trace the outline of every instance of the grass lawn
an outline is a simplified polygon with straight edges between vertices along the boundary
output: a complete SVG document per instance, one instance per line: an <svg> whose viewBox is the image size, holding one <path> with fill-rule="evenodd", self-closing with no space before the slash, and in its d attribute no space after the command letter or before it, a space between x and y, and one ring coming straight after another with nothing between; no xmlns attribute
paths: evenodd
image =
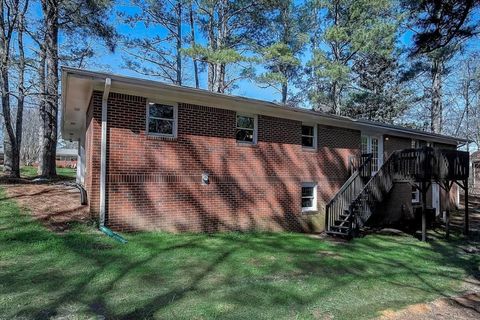
<svg viewBox="0 0 480 320"><path fill-rule="evenodd" d="M264 233L251 234L229 233L208 235L194 234L139 233L125 235L129 242L123 245L97 232L92 226L79 225L66 234L55 234L36 222L11 199L5 199L5 193L0 191L0 316L6 318L62 318L89 319L102 314L107 319L179 318L186 319L227 318L232 319L320 319L333 317L337 319L360 319L378 316L380 311L389 308L401 308L409 304L432 300L443 295L455 294L459 291L465 278L478 273L480 256L464 253L455 246L456 242L448 243L438 240L426 244L409 237L369 236L343 244L316 239L302 234L280 233L276 234Z"/></svg>
<svg viewBox="0 0 480 320"><path fill-rule="evenodd" d="M25 178L32 178L37 176L37 167L29 166L25 166L21 167L20 172L21 176ZM57 175L61 177L68 178L75 178L76 174L76 169L68 168L61 168L57 167Z"/></svg>

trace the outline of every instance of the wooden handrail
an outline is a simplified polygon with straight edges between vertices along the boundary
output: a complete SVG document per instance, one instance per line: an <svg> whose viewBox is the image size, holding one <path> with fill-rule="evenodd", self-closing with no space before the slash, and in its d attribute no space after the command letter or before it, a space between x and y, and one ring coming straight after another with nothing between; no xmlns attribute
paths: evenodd
<svg viewBox="0 0 480 320"><path fill-rule="evenodd" d="M418 182L424 181L457 180L462 180L469 176L469 153L452 149L435 149L428 147L419 149L406 149L393 152L384 164L366 184L364 188L352 202L348 211L354 215L356 227L361 227L375 211L376 207L390 191L396 178Z"/></svg>
<svg viewBox="0 0 480 320"><path fill-rule="evenodd" d="M379 169L364 186L357 196L351 203L349 207L349 212L354 215L354 223L352 227L356 228L364 226L364 224L372 214L377 204L383 200L384 195L388 193L393 186L393 174L395 170L395 161L398 156L398 152L393 152Z"/></svg>
<svg viewBox="0 0 480 320"><path fill-rule="evenodd" d="M327 203L326 208L326 227L328 231L335 220L339 218L342 213L348 208L348 206L357 194L363 188L364 184L364 178L371 175L371 162L373 158L373 154L366 154L366 159L359 167L349 178L342 186L332 199Z"/></svg>
<svg viewBox="0 0 480 320"><path fill-rule="evenodd" d="M351 185L352 181L356 179L364 169L366 166L371 164L371 161L373 157L370 153L364 163L362 163L359 167L347 180L337 192L335 196L328 202L326 206L328 206L332 203Z"/></svg>
<svg viewBox="0 0 480 320"><path fill-rule="evenodd" d="M372 155L353 173L326 206L326 230L338 233L339 228L345 228L345 224L349 226L348 235L351 235L352 228L358 228L363 226L375 211L378 205L391 190L396 179L406 180L414 182L446 181L463 180L468 179L469 173L469 153L452 149L435 149L428 147L419 149L407 149L394 151L375 174L371 177L371 169ZM364 180L368 177L368 182Z"/></svg>

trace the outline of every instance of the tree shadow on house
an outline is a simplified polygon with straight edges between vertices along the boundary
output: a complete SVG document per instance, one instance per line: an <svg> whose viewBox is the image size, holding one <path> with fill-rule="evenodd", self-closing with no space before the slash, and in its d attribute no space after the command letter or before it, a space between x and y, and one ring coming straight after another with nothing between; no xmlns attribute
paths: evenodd
<svg viewBox="0 0 480 320"><path fill-rule="evenodd" d="M334 149L320 144L318 152L303 151L300 139L294 143L283 143L281 133L259 131L259 145L239 145L233 138L225 139L222 145L216 143L215 129L211 135L192 136L179 133L179 137L172 141L147 141L148 145L144 151L144 159L132 167L118 164L108 170L118 176L132 177L137 176L142 178L138 181L125 183L107 182L109 188L108 211L124 211L124 207L130 208L133 214L120 217L115 221L117 213L112 213L110 217L111 226L122 225L121 229L134 231L158 229L172 231L198 231L205 232L271 230L310 231L305 217L301 212L301 182L317 182L319 202L323 204L319 210L324 211L324 204L327 203L349 176L348 157L357 151L350 149L351 145L337 143ZM202 174L207 174L209 179L208 183L202 184ZM117 200L123 197L124 202Z"/></svg>

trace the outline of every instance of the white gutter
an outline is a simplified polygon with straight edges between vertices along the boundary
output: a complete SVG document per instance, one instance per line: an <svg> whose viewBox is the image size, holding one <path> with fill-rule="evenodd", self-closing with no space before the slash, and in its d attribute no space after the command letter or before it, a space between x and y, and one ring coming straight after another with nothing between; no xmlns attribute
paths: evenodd
<svg viewBox="0 0 480 320"><path fill-rule="evenodd" d="M105 225L106 201L106 183L107 145L107 121L108 99L109 94L111 85L111 79L106 77L105 81L105 85L102 100L102 111L101 138L101 155L100 178L100 207L99 226L102 227Z"/></svg>

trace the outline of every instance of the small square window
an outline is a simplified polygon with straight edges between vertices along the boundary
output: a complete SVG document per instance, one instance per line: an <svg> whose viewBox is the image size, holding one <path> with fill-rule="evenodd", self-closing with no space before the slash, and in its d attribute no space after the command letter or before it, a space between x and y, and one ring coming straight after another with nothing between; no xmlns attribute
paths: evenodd
<svg viewBox="0 0 480 320"><path fill-rule="evenodd" d="M147 132L150 134L162 136L172 137L176 136L177 120L177 106L167 104L157 103L148 103L147 124Z"/></svg>
<svg viewBox="0 0 480 320"><path fill-rule="evenodd" d="M236 119L236 128L235 135L238 142L254 144L256 143L257 129L257 117L249 115L243 115L237 114Z"/></svg>
<svg viewBox="0 0 480 320"><path fill-rule="evenodd" d="M312 125L303 124L302 127L302 145L303 147L315 149L316 147L316 137L317 133L316 126Z"/></svg>
<svg viewBox="0 0 480 320"><path fill-rule="evenodd" d="M317 185L314 183L302 183L301 192L302 212L315 211L317 210Z"/></svg>

